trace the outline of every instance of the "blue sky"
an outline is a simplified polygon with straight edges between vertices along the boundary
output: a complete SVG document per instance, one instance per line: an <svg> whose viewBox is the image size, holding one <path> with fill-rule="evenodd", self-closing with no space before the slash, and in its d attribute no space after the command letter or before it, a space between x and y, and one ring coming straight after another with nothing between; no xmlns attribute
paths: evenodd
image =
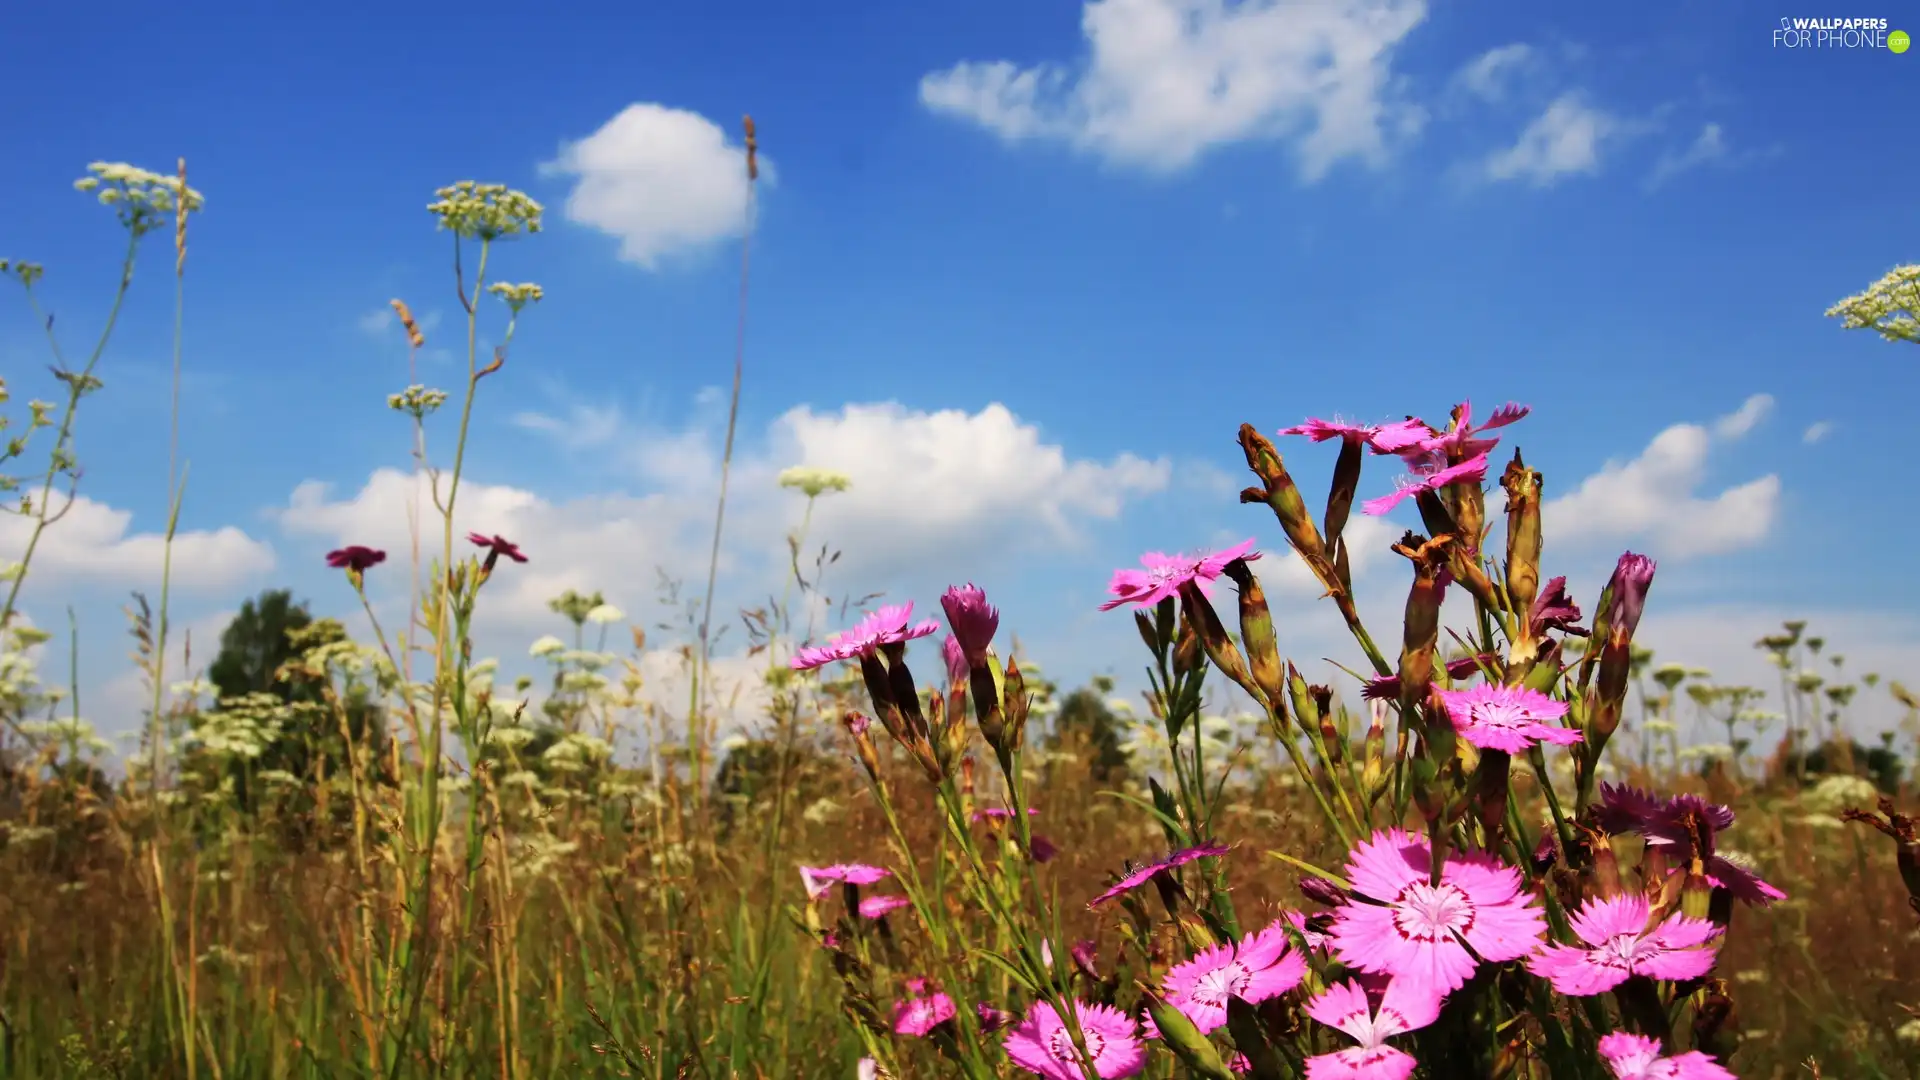
<svg viewBox="0 0 1920 1080"><path fill-rule="evenodd" d="M732 354L744 203L738 118L753 113L770 172L758 191L745 388L723 603L734 607L778 589L782 534L799 512L771 475L803 460L851 472L854 491L823 506L815 534L848 550L828 588L932 599L948 580L990 587L1024 642L1063 680L1138 668L1128 620L1093 612L1109 572L1148 548L1186 549L1253 535L1284 562L1271 517L1236 504L1239 422L1271 431L1313 414L1382 419L1520 399L1536 412L1512 433L1571 523L1547 561L1591 595L1622 547L1662 559L1647 638L1665 656L1760 680L1748 643L1781 616L1807 614L1862 665L1920 678L1920 627L1908 611L1920 574L1896 546L1917 524L1911 501L1887 498L1882 461L1903 461L1916 368L1900 347L1841 331L1821 311L1915 254L1920 210L1897 178L1920 167L1920 147L1888 135L1887 110L1920 87L1920 56L1877 49L1777 49L1769 34L1783 16L1896 15L1701 2L1569 9L1563 5L980 0L966 4L562 5L535 17L400 5L335 5L325 17L205 6L177 19L119 2L16 12L0 50L23 103L4 115L5 256L46 263L45 295L70 350L98 328L121 240L109 214L69 187L90 160L124 161L167 172L180 154L209 204L192 225L182 427L191 473L177 611L207 648L224 615L258 588L286 584L331 614L351 599L319 557L337 543L405 538L402 496L408 432L383 399L409 382L403 338L378 313L399 296L431 324L417 380L455 390L465 364L446 241L423 208L434 188L464 177L520 187L548 206L546 232L496 252L500 278L547 289L476 408L469 525L523 538L535 560L499 595L481 644L510 657L551 624L540 602L566 584L600 588L640 621L654 622L655 568L701 577ZM129 696L118 607L131 588L156 593L165 490L172 282L165 237L153 239L78 434L88 500L27 592L27 611L48 626L74 603L95 722L116 731ZM52 395L43 340L16 296L0 305L0 359L16 400ZM1348 658L1307 591L1287 597L1299 655ZM1360 589L1385 620L1405 587L1396 556L1377 555ZM1283 446L1315 499L1331 455ZM1362 495L1391 490L1392 471L1374 462Z"/></svg>

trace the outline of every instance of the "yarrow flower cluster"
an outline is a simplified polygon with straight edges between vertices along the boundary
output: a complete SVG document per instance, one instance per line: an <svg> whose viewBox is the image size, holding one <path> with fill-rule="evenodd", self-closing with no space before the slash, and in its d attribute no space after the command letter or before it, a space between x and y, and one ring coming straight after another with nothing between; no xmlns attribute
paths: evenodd
<svg viewBox="0 0 1920 1080"><path fill-rule="evenodd" d="M74 181L74 188L81 192L96 192L100 203L114 208L122 224L140 236L174 222L178 214L199 212L204 206L204 196L177 177L164 175L123 163L94 162L87 167L90 175Z"/></svg>
<svg viewBox="0 0 1920 1080"><path fill-rule="evenodd" d="M439 409L447 399L447 394L443 391L415 384L398 393L389 395L387 402L390 409L408 414L417 420L421 420Z"/></svg>
<svg viewBox="0 0 1920 1080"><path fill-rule="evenodd" d="M466 239L492 240L524 233L531 234L540 232L544 206L525 194L501 184L483 184L472 181L461 181L436 190L437 199L427 207L438 220L439 227Z"/></svg>

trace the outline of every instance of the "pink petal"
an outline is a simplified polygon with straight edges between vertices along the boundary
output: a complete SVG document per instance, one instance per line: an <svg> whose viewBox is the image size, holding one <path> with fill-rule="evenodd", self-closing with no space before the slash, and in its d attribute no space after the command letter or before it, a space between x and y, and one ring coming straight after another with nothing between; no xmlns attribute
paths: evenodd
<svg viewBox="0 0 1920 1080"><path fill-rule="evenodd" d="M1603 965L1595 961L1593 952L1564 945L1549 945L1530 958L1526 966L1534 974L1549 981L1556 991L1571 996L1590 996L1610 990L1626 980L1630 972L1623 967Z"/></svg>
<svg viewBox="0 0 1920 1080"><path fill-rule="evenodd" d="M1712 948L1692 948L1683 950L1663 951L1637 958L1634 966L1637 973L1660 980L1683 981L1703 976L1713 969L1716 958L1716 950Z"/></svg>
<svg viewBox="0 0 1920 1080"><path fill-rule="evenodd" d="M1306 1003L1304 1010L1309 1017L1324 1025L1344 1031L1356 1038L1362 1038L1370 1028L1372 1012L1368 996L1359 982L1351 980L1330 986Z"/></svg>
<svg viewBox="0 0 1920 1080"><path fill-rule="evenodd" d="M1667 919L1645 935L1645 941L1663 949L1673 950L1697 947L1721 935L1721 928L1705 919L1676 915Z"/></svg>
<svg viewBox="0 0 1920 1080"><path fill-rule="evenodd" d="M1376 1038L1384 1038L1420 1029L1431 1024L1438 1018L1444 999L1442 995L1415 982L1394 979L1388 983L1382 997L1373 1027Z"/></svg>
<svg viewBox="0 0 1920 1080"><path fill-rule="evenodd" d="M1638 935L1645 931L1649 914L1649 905L1644 896L1637 893L1629 893L1614 897L1592 900L1571 917L1570 925L1575 934L1590 946L1598 947L1621 935Z"/></svg>
<svg viewBox="0 0 1920 1080"><path fill-rule="evenodd" d="M1534 950L1545 938L1546 924L1541 912L1527 903L1528 898L1517 898L1500 903L1480 906L1472 925L1463 935L1470 946L1485 960L1496 963L1519 959ZM1456 983L1446 989L1455 989L1460 984Z"/></svg>
<svg viewBox="0 0 1920 1080"><path fill-rule="evenodd" d="M1383 901L1396 897L1405 886L1425 878L1429 872L1429 849L1425 840L1413 838L1404 830L1396 828L1376 832L1353 849L1346 867L1346 876L1357 893Z"/></svg>
<svg viewBox="0 0 1920 1080"><path fill-rule="evenodd" d="M1418 1061L1410 1055L1392 1047L1381 1046L1368 1048L1353 1048L1308 1058L1305 1063L1307 1080L1405 1080L1412 1075Z"/></svg>

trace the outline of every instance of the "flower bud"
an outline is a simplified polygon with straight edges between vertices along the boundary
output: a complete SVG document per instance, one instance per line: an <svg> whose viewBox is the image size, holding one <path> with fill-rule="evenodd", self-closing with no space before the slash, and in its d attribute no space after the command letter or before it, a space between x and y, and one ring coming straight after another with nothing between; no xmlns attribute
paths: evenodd
<svg viewBox="0 0 1920 1080"><path fill-rule="evenodd" d="M1217 1050L1208 1038L1199 1032L1193 1022L1151 987L1143 983L1138 986L1149 1013L1165 1045L1193 1075L1211 1080L1235 1080L1234 1075L1221 1059Z"/></svg>
<svg viewBox="0 0 1920 1080"><path fill-rule="evenodd" d="M1175 676L1182 679L1201 665L1203 646L1195 627L1184 614L1180 620L1178 636L1174 651L1173 668Z"/></svg>
<svg viewBox="0 0 1920 1080"><path fill-rule="evenodd" d="M1542 544L1541 508L1542 478L1540 473L1525 466L1518 448L1499 481L1507 494L1507 533L1506 588L1513 612L1527 612L1531 610L1539 590L1539 563Z"/></svg>
<svg viewBox="0 0 1920 1080"><path fill-rule="evenodd" d="M1301 878L1297 886L1304 897L1329 907L1338 907L1347 903L1350 898L1349 893L1328 879L1315 876Z"/></svg>
<svg viewBox="0 0 1920 1080"><path fill-rule="evenodd" d="M1200 592L1198 586L1190 582L1180 588L1180 599L1184 623L1193 627L1204 650L1214 666L1258 701L1263 700L1262 691L1253 681L1245 661L1232 641L1212 606Z"/></svg>
<svg viewBox="0 0 1920 1080"><path fill-rule="evenodd" d="M1272 616L1261 585L1244 559L1235 559L1224 568L1224 572L1236 585L1238 592L1241 645L1245 651L1251 678L1262 694L1254 695L1268 703L1280 702L1282 695L1282 668Z"/></svg>
<svg viewBox="0 0 1920 1080"><path fill-rule="evenodd" d="M1004 706L1005 730L1001 744L994 748L1006 755L1006 761L1022 747L1030 709L1030 700L1016 662L1010 656L1004 674Z"/></svg>

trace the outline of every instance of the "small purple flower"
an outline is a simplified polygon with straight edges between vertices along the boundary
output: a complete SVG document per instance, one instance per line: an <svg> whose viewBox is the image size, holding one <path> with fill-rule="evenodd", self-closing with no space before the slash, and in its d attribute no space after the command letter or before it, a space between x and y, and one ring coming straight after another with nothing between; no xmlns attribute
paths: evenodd
<svg viewBox="0 0 1920 1080"><path fill-rule="evenodd" d="M816 899L830 889L834 882L859 886L872 884L892 876L892 870L864 864L847 863L818 867L800 866L799 870L809 899Z"/></svg>
<svg viewBox="0 0 1920 1080"><path fill-rule="evenodd" d="M1235 942L1215 946L1172 968L1163 980L1167 1001L1188 1018L1203 1035L1227 1023L1227 1002L1236 997L1253 1005L1288 992L1302 981L1307 969L1306 959L1293 949L1283 923L1276 922Z"/></svg>
<svg viewBox="0 0 1920 1080"><path fill-rule="evenodd" d="M913 603L909 601L904 604L884 606L866 615L853 627L831 638L825 646L800 648L788 663L794 670L809 670L835 661L850 660L872 655L883 646L899 644L938 632L938 623L928 620L910 626Z"/></svg>
<svg viewBox="0 0 1920 1080"><path fill-rule="evenodd" d="M1646 597L1656 569L1655 560L1629 551L1620 557L1608 587L1612 592L1612 601L1609 616L1609 634L1629 639L1634 633L1643 614Z"/></svg>
<svg viewBox="0 0 1920 1080"><path fill-rule="evenodd" d="M1786 897L1787 893L1761 879L1753 870L1714 851L1716 834L1730 827L1735 819L1732 809L1687 793L1666 799L1628 786L1602 784L1598 813L1602 828L1611 833L1633 832L1642 835L1649 847L1662 847L1668 852L1673 875L1684 873L1696 854L1696 839L1704 849L1698 851L1708 883L1751 905L1763 906Z"/></svg>
<svg viewBox="0 0 1920 1080"><path fill-rule="evenodd" d="M924 1038L940 1024L952 1019L957 1011L955 1004L947 994L940 992L917 996L925 992L921 989L913 991L915 996L910 996L896 1003L893 1011L894 1029L897 1034Z"/></svg>
<svg viewBox="0 0 1920 1080"><path fill-rule="evenodd" d="M362 574L373 566L384 562L388 555L383 551L359 545L351 545L344 548L329 552L326 557L327 565L335 569L343 568L352 573Z"/></svg>
<svg viewBox="0 0 1920 1080"><path fill-rule="evenodd" d="M1528 688L1482 684L1462 691L1438 690L1456 732L1469 743L1481 749L1520 754L1537 743L1548 742L1568 746L1584 739L1580 731L1551 723L1567 714L1568 704Z"/></svg>
<svg viewBox="0 0 1920 1080"><path fill-rule="evenodd" d="M955 687L968 687L970 675L970 669L963 650L957 639L950 634L942 642L942 653L951 685Z"/></svg>
<svg viewBox="0 0 1920 1080"><path fill-rule="evenodd" d="M1458 464L1425 472L1415 471L1403 481L1395 492L1364 502L1363 509L1366 514L1376 516L1388 513L1403 500L1425 491L1437 491L1457 483L1478 483L1484 479L1488 468L1488 460L1484 453Z"/></svg>
<svg viewBox="0 0 1920 1080"><path fill-rule="evenodd" d="M988 603L984 591L969 582L966 586L951 586L943 596L941 602L954 638L958 643L969 668L984 665L986 654L999 623L999 611Z"/></svg>
<svg viewBox="0 0 1920 1080"><path fill-rule="evenodd" d="M1529 630L1537 638L1549 630L1585 633L1576 625L1582 617L1581 610L1568 594L1565 576L1551 578L1535 599L1529 614Z"/></svg>
<svg viewBox="0 0 1920 1080"><path fill-rule="evenodd" d="M879 919L896 910L908 906L912 903L907 897L895 894L882 894L863 898L858 906L859 915L869 919Z"/></svg>

